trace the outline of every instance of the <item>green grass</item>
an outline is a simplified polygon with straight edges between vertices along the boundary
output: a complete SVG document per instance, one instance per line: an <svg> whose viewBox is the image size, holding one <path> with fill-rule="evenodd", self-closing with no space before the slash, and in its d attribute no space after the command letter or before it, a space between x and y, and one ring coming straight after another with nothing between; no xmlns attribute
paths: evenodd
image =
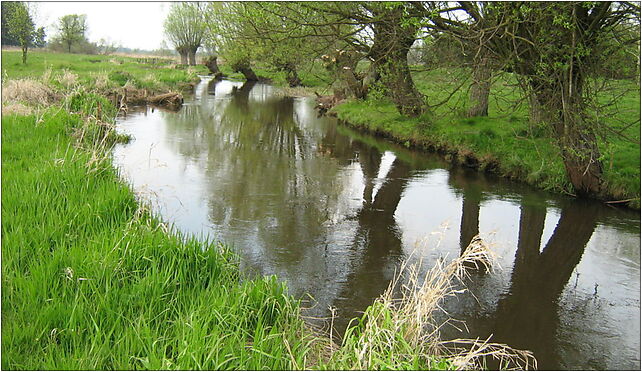
<svg viewBox="0 0 642 372"><path fill-rule="evenodd" d="M466 118L464 114L467 102L467 89L455 89L461 84L466 87L467 72L462 69L439 69L431 71L414 70L413 75L418 88L425 96L428 104L445 103L434 108L431 113L418 118L408 118L399 114L392 103L384 99L371 98L367 101L353 101L334 107L339 117L351 125L387 136L403 144L424 147L445 152L448 157L464 163L474 157L480 168L494 171L501 175L525 182L543 189L564 193L572 193L572 188L567 178L556 146L544 127L531 127L528 123L528 105L520 100L520 93L512 76L508 73L497 79L492 87L488 117ZM605 139L601 140L600 145L603 156L606 197L617 199L636 199L629 205L639 209L640 187L640 145L623 139L611 133L606 133ZM602 94L599 99L604 102L612 95L622 94L614 111L600 119L615 128L624 128L627 124L635 123L624 131L626 135L640 142L640 90L630 81L614 81L612 92Z"/></svg>
<svg viewBox="0 0 642 372"><path fill-rule="evenodd" d="M45 113L40 123L35 116L4 116L2 128L2 304L2 369L290 369L304 366L311 339L305 335L298 304L274 277L249 281L241 278L235 256L223 245L199 242L176 234L167 235L162 224L139 207L133 194L118 178L108 159L92 160L90 152L74 149L69 135L70 129L82 127L81 118L63 111Z"/></svg>
<svg viewBox="0 0 642 372"><path fill-rule="evenodd" d="M156 92L164 92L172 89L188 87L190 82L198 80L197 74L207 74L207 68L201 65L189 67L181 66L171 66L161 63L146 63L140 59L131 57L38 52L33 51L29 53L26 66L21 63L21 52L7 51L2 51L2 79L35 78L40 78L46 73L51 73L54 77L61 76L64 71L68 71L78 76L81 85L102 91L106 91L123 86L128 82L134 87L140 89L146 89ZM98 86L99 82L105 86Z"/></svg>

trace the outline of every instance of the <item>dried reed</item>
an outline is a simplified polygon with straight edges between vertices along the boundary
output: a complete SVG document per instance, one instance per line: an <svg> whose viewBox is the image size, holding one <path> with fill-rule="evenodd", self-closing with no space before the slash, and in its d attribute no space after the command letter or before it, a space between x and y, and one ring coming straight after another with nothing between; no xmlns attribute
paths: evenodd
<svg viewBox="0 0 642 372"><path fill-rule="evenodd" d="M406 260L400 271L385 293L379 298L365 311L364 315L348 328L341 347L331 358L330 367L366 369L444 368L467 369L477 369L482 367L488 358L493 358L499 361L502 368L528 368L537 364L533 356L529 351L515 350L505 345L476 340L457 340L458 348L448 346L455 342L444 342L440 340L439 330L446 323L438 324L433 317L442 310L440 306L445 298L459 294L464 291L459 289L466 279L471 268L490 270L492 253L482 239L475 237L463 254L447 264L440 259L434 267L421 276L419 268L421 263L410 265ZM396 288L400 288L401 298L394 298Z"/></svg>
<svg viewBox="0 0 642 372"><path fill-rule="evenodd" d="M7 105L11 103L20 103L30 105L47 105L55 101L55 94L51 88L39 81L32 79L13 79L5 81L2 85L2 103Z"/></svg>

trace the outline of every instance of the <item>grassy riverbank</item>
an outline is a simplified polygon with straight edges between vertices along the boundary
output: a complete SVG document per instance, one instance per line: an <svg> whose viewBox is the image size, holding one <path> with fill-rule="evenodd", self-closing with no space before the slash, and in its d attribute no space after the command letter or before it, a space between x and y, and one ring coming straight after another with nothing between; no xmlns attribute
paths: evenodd
<svg viewBox="0 0 642 372"><path fill-rule="evenodd" d="M468 72L449 69L437 69L430 71L414 70L413 75L420 91L425 94L429 103L446 102L434 109L433 114L415 118L408 118L399 114L392 103L375 95L366 101L353 101L342 104L332 109L349 125L390 138L403 144L441 152L454 161L489 171L548 190L572 195L572 188L566 176L557 148L543 126L531 126L528 122L528 107L526 102L520 102L520 93L509 75L497 79L493 84L488 117L466 118L464 114L467 101L467 89L456 90L457 86L464 83ZM634 140L629 141L612 133L607 133L608 142L602 141L600 145L603 156L605 188L604 200L621 200L634 199L628 204L637 209L640 205L640 90L632 81L615 81L612 90L603 94L601 98L605 102L609 97L621 95L618 99L617 109L600 119L619 129L624 129L624 135Z"/></svg>
<svg viewBox="0 0 642 372"><path fill-rule="evenodd" d="M98 71L73 68L74 84L58 86L66 72L49 74L47 63L34 61L30 73L13 71L11 63L3 59L2 174L2 368L27 370L192 369L279 370L304 369L448 369L476 366L478 355L500 353L499 357L506 357L502 346L475 344L473 354L450 355L440 348L437 338L423 333L440 297L451 293L449 274L459 272L456 265L436 282L428 282L413 292L426 298L410 296L400 304L389 297L377 300L353 326L339 345L306 327L300 315L301 307L277 278L245 278L240 271L237 256L221 243L199 241L172 231L137 200L131 189L120 180L110 160L110 146L117 140L111 123L117 109L93 86L92 75ZM10 77L28 80L38 89L10 96L16 101L5 101L4 89L13 81ZM20 103L29 110L21 114L5 112L5 106ZM50 64L66 55L42 56ZM176 84L189 83L190 74L177 78ZM131 66L124 62L123 69L130 72L145 66ZM81 60L89 56L73 56ZM175 72L159 70L159 74Z"/></svg>
<svg viewBox="0 0 642 372"><path fill-rule="evenodd" d="M2 365L3 369L268 369L289 369L305 365L312 338L304 329L297 304L275 278L241 280L235 256L222 244L206 244L175 234L168 234L164 225L138 204L129 188L120 181L109 160L98 148L80 150L74 146L70 134L83 126L82 118L64 111L49 110L41 116L3 116L2 131L2 304Z"/></svg>

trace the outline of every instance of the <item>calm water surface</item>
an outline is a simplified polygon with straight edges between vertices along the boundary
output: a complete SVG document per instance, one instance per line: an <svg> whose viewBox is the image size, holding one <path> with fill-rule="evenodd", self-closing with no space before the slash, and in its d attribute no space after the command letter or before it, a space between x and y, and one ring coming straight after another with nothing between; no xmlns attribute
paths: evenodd
<svg viewBox="0 0 642 372"><path fill-rule="evenodd" d="M132 135L135 141L115 148L114 157L123 177L176 229L203 237L220 239L233 245L242 258L242 270L257 275L278 275L296 296L312 295L314 306L305 313L312 317L328 317L330 307L337 308L339 330L385 290L402 260L421 260L427 269L438 259L457 256L475 234L481 233L498 255L498 264L491 274L475 274L469 284L470 293L449 299L444 307L452 317L466 322L468 331L463 334L453 328L443 329L442 338L481 337L534 351L541 369L640 369L640 214L592 202L569 199L451 165L433 155L415 152L337 125L333 118L317 118L311 99L280 97L270 85L204 80L178 114L146 108L119 119L118 130Z"/></svg>

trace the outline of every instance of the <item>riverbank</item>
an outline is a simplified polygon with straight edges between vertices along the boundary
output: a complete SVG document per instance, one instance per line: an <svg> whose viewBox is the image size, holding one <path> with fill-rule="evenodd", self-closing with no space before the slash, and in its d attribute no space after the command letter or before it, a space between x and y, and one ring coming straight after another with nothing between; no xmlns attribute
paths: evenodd
<svg viewBox="0 0 642 372"><path fill-rule="evenodd" d="M216 242L201 242L173 231L148 210L119 177L109 157L112 144L125 139L114 134L113 121L117 110L94 84L94 70L84 71L79 65L58 73L48 73L47 63L40 63L42 74L14 71L3 55L3 75L33 81L36 94L14 95L15 101L3 102L2 133L2 288L2 368L7 369L191 369L280 370L303 369L428 369L475 368L479 356L499 349L505 359L504 349L496 345L478 344L472 347L474 354L453 356L437 353L437 344L428 344L422 331L425 319L407 323L389 299L377 300L350 329L340 346L304 325L300 305L276 278L245 278L239 269L238 258L226 245ZM24 112L6 112L6 105L24 105ZM189 83L189 74L176 78L176 84ZM401 327L415 327L412 334L395 332ZM439 284L448 293L449 278ZM57 56L42 56L51 65ZM133 68L124 62L123 70ZM430 309L422 308L428 318Z"/></svg>
<svg viewBox="0 0 642 372"><path fill-rule="evenodd" d="M200 241L171 232L137 201L130 189L120 181L108 155L96 146L103 141L85 143L83 149L76 147L70 134L84 125L80 116L60 110L49 110L37 116L3 116L2 135L2 256L3 305L2 352L3 369L231 369L290 369L303 365L313 339L299 315L299 305L274 277L243 281L234 255L224 244Z"/></svg>
<svg viewBox="0 0 642 372"><path fill-rule="evenodd" d="M567 178L557 148L543 126L529 125L527 104L519 104L519 92L509 77L498 79L493 83L488 117L467 118L463 115L467 92L463 89L455 91L456 86L467 74L443 69L428 71L414 70L413 75L417 85L429 102L446 102L434 109L432 114L411 118L400 115L392 103L382 98L375 97L365 101L350 101L334 107L333 111L345 124L376 135L383 136L409 147L415 147L444 154L448 160L529 184L542 189L573 196L573 190ZM600 141L604 167L604 191L601 200L619 205L626 205L635 209L640 209L640 91L632 81L616 81L611 95L619 95L618 111L603 119L615 128L623 130L623 137L608 133L608 142Z"/></svg>

